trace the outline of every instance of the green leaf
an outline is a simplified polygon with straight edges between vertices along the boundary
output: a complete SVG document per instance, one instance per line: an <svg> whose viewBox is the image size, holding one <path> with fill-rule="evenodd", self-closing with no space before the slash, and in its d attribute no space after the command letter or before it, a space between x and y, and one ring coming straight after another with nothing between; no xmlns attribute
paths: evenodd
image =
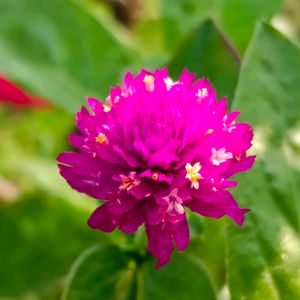
<svg viewBox="0 0 300 300"><path fill-rule="evenodd" d="M128 52L106 27L87 13L78 5L69 0L62 1L58 0L45 1L33 0L20 1L16 0L0 0L0 72L29 89L33 93L37 94L70 111L75 111L83 103L86 96L103 96L107 94L109 87L113 84L123 71L124 65L129 61Z"/></svg>
<svg viewBox="0 0 300 300"><path fill-rule="evenodd" d="M208 300L217 299L209 276L204 267L199 260L192 256L184 254L173 255L173 262L158 270L153 270L153 263L145 265L138 273L138 300L146 300L150 299L161 300L169 299L178 300L182 300L199 299L200 294L202 299Z"/></svg>
<svg viewBox="0 0 300 300"><path fill-rule="evenodd" d="M200 295L207 300L216 299L215 293L209 277L205 269L199 261L193 257L188 255L175 255L174 259L172 263L158 270L154 270L154 259L139 255L133 252L129 253L114 247L96 247L89 249L80 256L74 264L70 272L68 283L63 294L62 300L75 299L83 300L94 299L132 299L145 300L149 299L162 300L169 298L176 300L197 299Z"/></svg>
<svg viewBox="0 0 300 300"><path fill-rule="evenodd" d="M186 67L192 72L196 73L197 77L205 77L211 80L212 83L216 88L219 97L228 96L230 100L233 96L238 76L239 66L239 57L226 37L215 25L212 21L206 21L194 32L187 39L174 57L169 65L170 74L176 79L185 67Z"/></svg>
<svg viewBox="0 0 300 300"><path fill-rule="evenodd" d="M167 49L171 50L177 47L183 37L196 27L207 18L213 18L231 38L235 43L238 49L243 53L251 37L253 29L257 20L263 18L270 19L280 8L283 1L279 0L209 0L161 0L162 19L164 23L164 30Z"/></svg>
<svg viewBox="0 0 300 300"><path fill-rule="evenodd" d="M239 177L239 186L234 193L241 206L250 208L251 212L247 216L245 228L238 228L232 225L228 227L228 262L229 285L233 299L300 299L300 240L299 236L300 220L300 147L299 139L300 125L299 113L300 109L299 97L300 93L300 50L269 25L261 24L257 29L247 52L241 71L234 104L234 108L242 111L243 120L253 125L255 134L254 150L257 154L257 161L253 170Z"/></svg>
<svg viewBox="0 0 300 300"><path fill-rule="evenodd" d="M226 220L225 218L217 220L200 216L195 214L191 214L192 218L188 218L191 238L189 247L184 252L200 259L203 265L207 270L215 286L218 290L222 289L226 282L225 250L225 238L226 232L225 228ZM194 219L194 220L198 219L202 221L202 231L197 234L195 233L194 222L190 221Z"/></svg>
<svg viewBox="0 0 300 300"><path fill-rule="evenodd" d="M89 214L62 201L55 201L51 199L45 194L41 193L37 195L29 195L24 199L12 204L0 204L0 233L1 237L0 258L0 279L1 283L0 288L0 297L14 297L20 300L22 295L31 294L37 296L46 294L51 290L56 291L56 300L60 291L64 277L74 259L86 248L94 244L107 241L104 234L90 230L86 224Z"/></svg>
<svg viewBox="0 0 300 300"><path fill-rule="evenodd" d="M164 26L162 28L164 35L167 50L172 51L177 48L182 39L202 22L209 17L212 16L212 12L214 7L214 1L200 0L162 0L161 3L162 21Z"/></svg>
<svg viewBox="0 0 300 300"><path fill-rule="evenodd" d="M232 39L237 47L241 52L244 52L252 35L255 24L257 20L262 18L266 19L270 19L276 12L278 12L283 1L281 0L231 0L223 1L221 0L220 3L218 20L224 29L229 35Z"/></svg>
<svg viewBox="0 0 300 300"><path fill-rule="evenodd" d="M71 300L106 299L128 299L132 286L135 274L134 261L130 260L126 253L115 247L101 247L95 246L87 250L80 255L73 265L69 274L67 284L63 293L62 300L73 299Z"/></svg>

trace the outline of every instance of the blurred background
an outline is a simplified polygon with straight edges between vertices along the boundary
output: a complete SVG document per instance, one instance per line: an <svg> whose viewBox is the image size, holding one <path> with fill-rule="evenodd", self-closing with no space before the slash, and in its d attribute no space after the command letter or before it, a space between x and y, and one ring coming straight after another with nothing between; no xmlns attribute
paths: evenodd
<svg viewBox="0 0 300 300"><path fill-rule="evenodd" d="M300 0L294 0L110 0L0 0L0 195L0 300L71 299L168 299L170 294L175 299L201 299L189 297L189 290L197 292L199 285L203 290L204 299L300 299L298 291L283 298L280 291L273 294L268 292L248 297L238 292L232 295L228 288L226 250L226 220L205 220L195 216L190 217L192 240L187 253L192 253L199 261L182 263L183 257L177 258L180 263L170 269L177 278L168 275L168 267L156 275L152 275L154 263L150 259L149 268L139 266L144 253L145 242L139 233L135 236L126 236L117 232L108 235L90 230L85 223L97 202L73 191L58 174L55 159L61 151L70 149L68 142L68 133L75 130L75 113L89 95L104 100L110 87L120 82L126 70L136 73L141 68L155 69L167 65L175 79L185 66L199 77L208 77L216 88L220 97L226 95L231 103L234 98L241 65L257 21L262 20L269 22L297 45L300 40ZM76 278L80 262L87 255L95 256ZM96 244L111 246L112 250L98 254ZM113 260L114 266L96 267L97 263ZM199 270L184 274L185 270L199 263ZM124 258L118 249L126 249L130 258ZM191 281L198 281L198 288L188 287ZM186 297L180 289L183 278ZM163 288L156 288L164 281Z"/></svg>

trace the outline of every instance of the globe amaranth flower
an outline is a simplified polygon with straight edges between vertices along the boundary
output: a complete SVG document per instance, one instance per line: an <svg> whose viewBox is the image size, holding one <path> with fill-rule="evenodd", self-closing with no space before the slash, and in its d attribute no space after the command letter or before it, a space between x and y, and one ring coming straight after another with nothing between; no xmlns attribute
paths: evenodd
<svg viewBox="0 0 300 300"><path fill-rule="evenodd" d="M227 215L240 225L244 223L244 216L248 209L240 209L228 189L235 186L236 182L227 179L234 174L249 169L255 160L253 156L246 156L246 151L250 147L253 135L251 125L234 122L240 112L235 111L227 114L226 98L216 101L216 93L207 79L200 79L194 83L194 75L184 70L177 82L168 77L168 70L164 68L153 73L143 70L134 78L130 72L126 74L123 85L113 88L104 105L96 99L87 99L91 112L84 108L77 114L77 124L80 134L70 134L70 142L79 151L61 153L58 158L60 173L75 190L105 201L91 216L87 224L95 229L110 232L117 228L128 234L136 231L140 225L144 225L148 238L148 251L158 259L156 268L168 263L175 244L179 251L185 250L189 242L189 231L186 214L187 209L206 217L218 218Z"/></svg>

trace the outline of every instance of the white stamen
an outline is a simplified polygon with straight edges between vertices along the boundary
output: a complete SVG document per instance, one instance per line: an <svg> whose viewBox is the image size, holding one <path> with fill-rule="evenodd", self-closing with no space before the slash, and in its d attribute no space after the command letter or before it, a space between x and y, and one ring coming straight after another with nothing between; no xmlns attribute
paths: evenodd
<svg viewBox="0 0 300 300"><path fill-rule="evenodd" d="M170 91L173 85L175 84L173 80L169 77L168 77L164 79L164 82L166 86L167 91Z"/></svg>
<svg viewBox="0 0 300 300"><path fill-rule="evenodd" d="M198 101L201 101L204 97L208 96L208 92L206 88L200 88L202 89L198 89L196 96L198 97Z"/></svg>
<svg viewBox="0 0 300 300"><path fill-rule="evenodd" d="M178 188L176 188L172 190L168 196L162 198L168 203L167 212L167 213L171 213L175 210L178 214L184 214L185 211L183 206L182 205L183 201L182 200L178 195Z"/></svg>
<svg viewBox="0 0 300 300"><path fill-rule="evenodd" d="M154 90L154 84L155 78L151 75L145 75L143 81L144 82L146 91L151 92Z"/></svg>
<svg viewBox="0 0 300 300"><path fill-rule="evenodd" d="M212 154L210 158L211 163L216 166L218 166L222 163L228 160L229 159L233 158L233 156L231 152L226 152L226 148L224 147L217 150L214 148L212 148Z"/></svg>

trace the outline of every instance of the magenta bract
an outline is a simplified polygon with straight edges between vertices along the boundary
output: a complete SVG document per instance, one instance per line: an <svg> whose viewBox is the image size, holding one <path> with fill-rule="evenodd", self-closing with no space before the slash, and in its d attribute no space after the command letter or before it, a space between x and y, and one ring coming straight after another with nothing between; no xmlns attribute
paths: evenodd
<svg viewBox="0 0 300 300"><path fill-rule="evenodd" d="M227 215L240 225L244 223L244 216L248 209L240 209L228 189L235 186L236 182L227 179L236 173L245 171L253 165L254 156L246 156L246 151L250 148L253 135L251 125L234 122L240 112L227 113L226 97L217 102L215 91L207 79L200 79L194 83L194 75L184 70L177 82L168 77L168 70L164 68L153 73L143 70L134 78L130 72L126 74L122 87L118 86L112 89L104 105L96 99L87 99L91 112L84 108L77 114L77 126L80 133L70 135L70 142L79 151L61 153L58 158L60 173L73 188L94 198L106 201L92 215L88 222L90 227L110 233L116 228L128 234L136 231L140 225L145 225L148 238L148 251L158 259L156 268L168 263L175 244L180 251L184 250L189 242L189 231L186 215L187 208L203 216L218 218Z"/></svg>

